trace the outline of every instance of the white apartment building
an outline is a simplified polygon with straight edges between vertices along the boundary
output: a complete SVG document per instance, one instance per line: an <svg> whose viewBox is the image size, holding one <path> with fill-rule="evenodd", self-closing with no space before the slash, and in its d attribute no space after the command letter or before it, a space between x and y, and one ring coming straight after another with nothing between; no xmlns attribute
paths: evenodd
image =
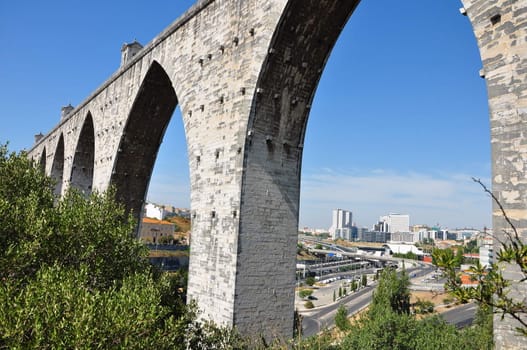
<svg viewBox="0 0 527 350"><path fill-rule="evenodd" d="M397 233L400 232L410 232L409 215L405 214L390 213L389 215L380 217L379 222L379 230L383 232Z"/></svg>
<svg viewBox="0 0 527 350"><path fill-rule="evenodd" d="M490 267L490 266L493 262L493 245L489 244L485 244L479 247L479 254L480 264L484 267Z"/></svg>
<svg viewBox="0 0 527 350"><path fill-rule="evenodd" d="M152 203L148 203L144 205L144 210L143 208L144 213L144 217L156 219L160 220L164 220L163 219L165 215L165 211L163 208Z"/></svg>
<svg viewBox="0 0 527 350"><path fill-rule="evenodd" d="M341 238L347 240L351 240L352 220L352 212L347 210L339 209L334 209L332 215L332 224L329 230L332 239L336 239Z"/></svg>

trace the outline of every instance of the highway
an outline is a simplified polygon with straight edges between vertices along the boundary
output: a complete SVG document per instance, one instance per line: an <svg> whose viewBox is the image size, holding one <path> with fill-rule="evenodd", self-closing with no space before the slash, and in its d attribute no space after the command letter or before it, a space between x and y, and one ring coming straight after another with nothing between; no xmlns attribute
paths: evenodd
<svg viewBox="0 0 527 350"><path fill-rule="evenodd" d="M454 309L443 312L441 315L445 320L446 322L454 325L459 328L465 327L471 324L474 320L477 309L477 305L473 303L468 303L463 305L459 306Z"/></svg>
<svg viewBox="0 0 527 350"><path fill-rule="evenodd" d="M312 336L327 328L333 327L336 313L340 305L344 305L348 311L348 315L352 315L358 312L364 308L371 302L372 294L377 284L375 283L360 290L341 299L339 302L319 307L313 310L301 311L303 318L302 322L303 336L305 338ZM473 322L477 308L476 304L470 303L447 311L441 314L446 322L454 325L459 328L467 326ZM386 256L379 257L370 255L358 254L354 252L343 251L342 247L331 245L332 250L325 250L311 249L312 252L321 253L325 254L330 253L365 259L374 259L384 261L402 260ZM405 270L411 278L418 278L426 275L435 270L434 266L419 262L417 267L412 267ZM343 275L346 273L336 273L335 276L339 275ZM324 276L329 278L329 275Z"/></svg>
<svg viewBox="0 0 527 350"><path fill-rule="evenodd" d="M341 303L334 303L324 307L320 308L313 312L302 312L303 319L302 321L303 337L306 338L316 334L325 329L333 326L336 313ZM357 292L342 299L342 303L346 306L349 315L353 314L359 311L370 303L373 290L375 289L374 286L368 286Z"/></svg>
<svg viewBox="0 0 527 350"><path fill-rule="evenodd" d="M331 328L334 324L334 320L337 310L341 304L345 305L349 315L353 315L368 305L371 301L372 293L375 289L376 284L373 284L345 297L338 303L333 303L324 307L320 307L312 311L310 310L301 312L303 318L302 322L303 336L305 338L312 336L327 328ZM407 273L417 278L425 275L433 271L436 268L422 263L416 268L411 268L407 269Z"/></svg>

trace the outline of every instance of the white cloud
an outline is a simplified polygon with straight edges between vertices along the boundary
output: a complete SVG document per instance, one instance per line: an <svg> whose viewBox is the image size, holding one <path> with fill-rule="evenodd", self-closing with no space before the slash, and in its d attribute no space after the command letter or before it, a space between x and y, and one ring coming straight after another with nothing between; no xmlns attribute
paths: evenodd
<svg viewBox="0 0 527 350"><path fill-rule="evenodd" d="M483 191L479 185L473 182L470 175L460 174L440 174L409 172L404 174L384 169L376 169L359 175L342 172L323 171L319 174L304 174L302 181L301 198L300 226L327 228L331 223L331 209L340 208L351 210L354 214L354 220L357 224L370 227L380 216L393 212L409 214L412 225L419 223L434 225L438 223L445 227L457 227L472 226L476 227L491 226L491 200ZM489 183L489 179L483 179L483 183Z"/></svg>

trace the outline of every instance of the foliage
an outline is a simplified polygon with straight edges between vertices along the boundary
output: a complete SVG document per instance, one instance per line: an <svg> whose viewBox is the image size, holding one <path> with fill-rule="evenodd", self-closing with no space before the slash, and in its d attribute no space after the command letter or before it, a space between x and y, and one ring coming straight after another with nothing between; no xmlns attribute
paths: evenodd
<svg viewBox="0 0 527 350"><path fill-rule="evenodd" d="M342 305L340 305L337 311L335 318L335 324L339 330L344 331L349 329L351 325L349 319L348 321L347 314L348 314L346 308Z"/></svg>
<svg viewBox="0 0 527 350"><path fill-rule="evenodd" d="M92 282L87 266L82 266L79 270L57 266L40 269L35 278L19 291L15 281L10 280L0 288L0 299L4 306L0 312L2 341L7 348L89 348L95 345L102 348L121 347L153 347L170 348L173 342L185 340L186 326L190 319L180 323L172 316L170 308L159 304L160 290L148 274L139 274L127 277L122 282L120 287L115 285L102 291L93 291L85 287Z"/></svg>
<svg viewBox="0 0 527 350"><path fill-rule="evenodd" d="M409 313L400 311L399 303L395 303L395 307L392 306L392 299L404 299L408 292L406 275L399 276L393 271L389 270L381 274L379 283L381 288L381 292L377 292L368 312L362 315L358 320L343 326L343 337L340 341L336 341L331 332L325 332L321 336L299 341L294 345L293 349L314 350L333 350L342 349L383 350L387 349L404 350L412 350L416 349L431 350L441 349L448 350L492 350L492 314L487 310L479 309L473 326L462 330L457 330L454 326L446 324L439 316L432 316L419 320ZM338 328L341 321L345 316L346 310L341 305L335 320Z"/></svg>
<svg viewBox="0 0 527 350"><path fill-rule="evenodd" d="M422 244L425 245L433 245L431 246L435 245L435 242L433 238L423 238L421 241Z"/></svg>
<svg viewBox="0 0 527 350"><path fill-rule="evenodd" d="M6 146L0 146L0 280L0 347L17 349L36 348L48 349L55 348L104 348L215 349L243 348L243 341L233 330L196 322L197 312L194 306L186 307L183 287L186 283L184 274L167 275L150 267L146 259L147 249L135 239L135 223L113 199L114 191L86 196L72 190L60 199L53 196L53 182L23 154L8 153Z"/></svg>
<svg viewBox="0 0 527 350"><path fill-rule="evenodd" d="M149 265L146 259L147 249L134 238L135 223L132 218L124 215L124 209L113 200L114 192L110 191L104 194L94 193L87 198L82 194L73 190L67 192L62 199L56 200L53 195L53 182L43 174L40 168L35 168L30 160L23 154L7 153L7 149L2 145L0 152L0 222L0 278L7 278L23 282L35 276L40 268L58 265L65 268L78 268L82 265L87 266L89 285L96 288L112 286L115 282L135 273L147 271Z"/></svg>
<svg viewBox="0 0 527 350"><path fill-rule="evenodd" d="M304 303L304 307L307 309L311 309L314 308L314 305L312 301L307 301Z"/></svg>
<svg viewBox="0 0 527 350"><path fill-rule="evenodd" d="M457 247L455 259L456 263L457 266L459 267L463 264L464 260L464 255L463 257L464 252L464 248L462 247Z"/></svg>
<svg viewBox="0 0 527 350"><path fill-rule="evenodd" d="M299 297L303 299L312 295L313 291L314 290L308 289L303 289L298 292Z"/></svg>
<svg viewBox="0 0 527 350"><path fill-rule="evenodd" d="M440 347L433 347L427 344L432 338L443 339L449 336L449 332L455 332L455 328L447 326L439 320L423 321L417 321L409 313L409 292L408 288L409 282L408 277L404 271L399 277L393 269L386 269L380 275L378 288L374 295L369 310L359 322L351 328L341 345L341 349L436 349ZM441 329L441 336L430 334L428 328ZM438 327L428 327L429 322L438 323ZM425 342L423 335L425 328L427 338Z"/></svg>
<svg viewBox="0 0 527 350"><path fill-rule="evenodd" d="M434 303L428 300L422 300L418 298L416 302L414 304L414 310L416 314L423 314L432 313L434 310Z"/></svg>
<svg viewBox="0 0 527 350"><path fill-rule="evenodd" d="M522 240L517 230L499 201L489 189L479 180L472 179L481 185L485 192L490 195L498 207L509 228L503 232L508 240L498 242L502 245L496 255L497 261L487 269L480 265L479 260L470 270L473 279L478 281L477 287L466 288L462 286L456 264L448 254L443 251L436 252L435 257L436 265L442 268L447 279L445 287L458 301L463 302L474 300L483 308L492 307L496 313L500 313L502 317L509 315L521 324L516 330L521 334L527 337L527 305L525 301L513 297L509 292L513 282L505 278L499 266L507 264L522 276L518 283L527 282L527 246Z"/></svg>
<svg viewBox="0 0 527 350"><path fill-rule="evenodd" d="M297 311L299 310L295 310L294 313L294 321L293 338L301 337L302 335L302 324L303 316Z"/></svg>
<svg viewBox="0 0 527 350"><path fill-rule="evenodd" d="M401 258L405 259L418 260L418 255L412 252L408 252L406 253L395 253L394 252L393 257Z"/></svg>
<svg viewBox="0 0 527 350"><path fill-rule="evenodd" d="M174 230L175 233L180 232L184 233L190 231L191 224L190 219L177 215L172 215L168 217L165 219L175 225Z"/></svg>
<svg viewBox="0 0 527 350"><path fill-rule="evenodd" d="M351 332L347 336L341 345L342 349L439 349L439 348L454 349L454 347L445 347L446 344L455 344L457 340L455 328L447 325L438 319L434 318L418 321L411 316L406 314L398 314L394 312L389 312L379 317L373 318L369 318L361 323L359 327L353 327Z"/></svg>
<svg viewBox="0 0 527 350"><path fill-rule="evenodd" d="M175 244L175 240L174 237L170 236L163 236L158 239L159 244L166 245L171 244Z"/></svg>
<svg viewBox="0 0 527 350"><path fill-rule="evenodd" d="M297 245L297 253L296 253L297 255L301 254L301 253L304 249L304 247L302 243L298 242Z"/></svg>
<svg viewBox="0 0 527 350"><path fill-rule="evenodd" d="M479 252L479 248L477 245L477 240L474 239L474 240L469 241L463 248L465 253L477 253Z"/></svg>
<svg viewBox="0 0 527 350"><path fill-rule="evenodd" d="M305 283L310 286L313 286L315 283L315 278L312 276L310 276L305 279Z"/></svg>
<svg viewBox="0 0 527 350"><path fill-rule="evenodd" d="M361 278L361 283L363 287L366 287L367 285L367 275L362 275Z"/></svg>
<svg viewBox="0 0 527 350"><path fill-rule="evenodd" d="M369 312L373 315L379 311L383 312L388 309L396 313L401 313L408 314L410 311L410 294L408 288L410 283L407 273L403 270L400 276L397 276L397 272L392 269L384 269L380 276L378 287L373 295L372 302Z"/></svg>

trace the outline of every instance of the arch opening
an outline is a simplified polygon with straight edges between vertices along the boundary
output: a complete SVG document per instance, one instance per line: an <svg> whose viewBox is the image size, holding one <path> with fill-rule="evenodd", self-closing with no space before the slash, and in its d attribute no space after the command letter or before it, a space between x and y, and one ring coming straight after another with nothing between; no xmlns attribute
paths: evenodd
<svg viewBox="0 0 527 350"><path fill-rule="evenodd" d="M488 99L485 82L478 73L482 63L469 19L459 14L457 4L428 1L410 1L406 4L384 4L362 1L340 34L324 69L305 123L299 219L300 228L328 230L332 223L331 210L339 208L353 211L354 239L358 239L358 232L372 231L380 216L396 213L409 214L411 225L440 226L444 229L470 227L481 229L492 226L491 204L470 178L480 178L486 183L491 183ZM393 22L393 29L388 33L375 27L370 18L386 23ZM397 23L394 19L413 14L411 22Z"/></svg>
<svg viewBox="0 0 527 350"><path fill-rule="evenodd" d="M254 97L253 110L249 122L250 141L246 143L242 198L243 204L238 245L243 257L237 260L257 264L256 259L261 258L253 247L260 247L267 242L258 241L257 236L264 236L268 242L280 242L286 251L279 262L274 264L259 264L263 267L257 272L245 270L240 266L240 280L246 281L241 288L253 285L266 276L293 276L291 281L272 281L268 285L287 291L287 285L294 285L294 264L300 209L300 184L308 117L313 108L315 92L332 50L343 29L351 27L347 20L354 21L358 1L343 2L335 1L306 1L302 2L289 2L271 43L272 54L268 56L258 80L257 86L260 92ZM257 297L263 306L273 301L273 295L260 288L245 299L240 291L236 309L242 311ZM360 143L354 153L396 142L404 142L403 135L393 135L391 140L375 139L375 129L371 137L372 142L362 149ZM341 198L344 187L325 192L325 203ZM256 208L269 212L264 218L256 218L248 212ZM350 117L365 118L377 128L382 129L382 121L360 115ZM324 181L333 181L333 176L319 176L314 184L319 186ZM479 121L488 134L488 111L480 114L487 122ZM386 145L384 151L386 159L397 158ZM417 179L411 176L411 168L403 173L408 175L408 186ZM266 189L267 198L250 195ZM364 56L375 55L375 47L364 53L358 53ZM321 123L327 125L334 116L328 115ZM388 103L370 98L371 105ZM327 229L330 225L331 208L327 212ZM422 131L424 137L434 134L434 130ZM430 203L415 203L416 206L430 207ZM391 69L398 69L400 66L383 63ZM340 96L346 95L340 90L330 93ZM426 118L427 111L420 111L419 117ZM434 194L444 201L444 192ZM361 101L348 101L350 109L355 110L351 104ZM319 153L320 157L334 158L330 155ZM486 201L484 194L480 193L480 202ZM477 65L471 73L477 78ZM380 85L387 77L378 80L374 83ZM444 181L438 180L428 182L432 185ZM487 157L484 172L489 170ZM470 172L464 180L470 183ZM484 84L480 83L480 90L485 91ZM352 197L344 199L348 203L352 202ZM490 202L487 201L488 211L490 215ZM422 168L429 167L428 163L423 163ZM486 107L485 98L480 103ZM341 185L350 186L345 180ZM334 129L343 129L342 124ZM329 114L336 112L328 108ZM437 100L438 105L446 102ZM383 56L384 61L391 56ZM414 143L415 148L419 148L418 143ZM379 212L379 216L389 213ZM391 118L389 114L382 118ZM341 152L350 152L343 148ZM339 88L335 85L330 90ZM347 65L357 64L353 61ZM340 87L347 90L347 86Z"/></svg>
<svg viewBox="0 0 527 350"><path fill-rule="evenodd" d="M131 110L121 139L117 156L111 178L111 182L116 188L116 198L124 204L127 212L132 212L136 219L140 218L157 154L169 122L178 102L171 80L160 64L154 61L145 76Z"/></svg>
<svg viewBox="0 0 527 350"><path fill-rule="evenodd" d="M44 172L46 171L46 158L47 160L46 152L46 148L44 147L38 163L40 169Z"/></svg>
<svg viewBox="0 0 527 350"><path fill-rule="evenodd" d="M59 198L62 194L63 181L64 165L64 138L62 134L61 134L56 148L52 165L51 172L51 177L56 181L54 193Z"/></svg>
<svg viewBox="0 0 527 350"><path fill-rule="evenodd" d="M71 186L79 190L85 195L89 195L92 190L94 167L94 155L95 151L94 134L94 128L91 113L88 113L80 133L75 152L72 168L70 183Z"/></svg>

